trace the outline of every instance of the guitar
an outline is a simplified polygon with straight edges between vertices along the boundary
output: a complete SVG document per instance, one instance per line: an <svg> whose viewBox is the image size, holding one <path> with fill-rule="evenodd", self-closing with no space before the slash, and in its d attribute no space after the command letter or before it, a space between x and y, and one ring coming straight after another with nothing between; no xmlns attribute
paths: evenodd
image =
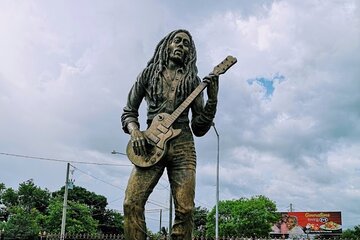
<svg viewBox="0 0 360 240"><path fill-rule="evenodd" d="M148 143L146 147L147 153L145 156L140 155L136 155L133 149L131 140L128 144L126 152L129 159L133 164L139 167L149 167L154 165L162 159L166 155L167 151L167 145L168 141L176 137L181 133L181 129L175 129L171 126L176 120L183 112L193 101L207 86L207 82L202 81L198 86L185 100L172 114L164 113L157 114L154 118L149 128L143 132ZM224 73L232 66L237 62L236 58L231 56L227 56L221 63L214 67L212 74L218 76Z"/></svg>

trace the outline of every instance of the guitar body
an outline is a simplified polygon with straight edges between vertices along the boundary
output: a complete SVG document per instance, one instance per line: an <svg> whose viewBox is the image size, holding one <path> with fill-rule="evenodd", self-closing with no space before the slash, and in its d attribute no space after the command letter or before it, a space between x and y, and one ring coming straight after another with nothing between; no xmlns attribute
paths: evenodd
<svg viewBox="0 0 360 240"><path fill-rule="evenodd" d="M152 122L150 126L144 133L147 140L147 147L146 145L147 154L144 156L140 155L136 155L134 151L132 146L132 142L130 140L127 146L127 155L130 161L135 165L139 167L148 167L152 166L158 162L166 155L167 151L167 145L168 141L176 137L181 133L181 129L174 129L170 126L171 127L166 127L166 122L170 115L166 113L161 113L156 115Z"/></svg>

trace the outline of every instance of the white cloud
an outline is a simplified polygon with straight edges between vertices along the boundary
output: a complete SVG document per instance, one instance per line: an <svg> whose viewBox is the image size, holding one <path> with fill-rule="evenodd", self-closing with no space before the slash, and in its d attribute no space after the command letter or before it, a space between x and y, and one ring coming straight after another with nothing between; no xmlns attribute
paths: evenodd
<svg viewBox="0 0 360 240"><path fill-rule="evenodd" d="M273 197L281 205L286 205L296 200L298 205L303 205L313 210L331 208L344 209L343 199L337 198L327 205L320 197L327 198L339 189L344 189L344 192L356 195L357 189L350 189L359 180L355 173L349 169L360 161L355 151L359 146L359 131L358 122L360 118L359 108L355 107L359 100L359 70L353 63L359 63L359 58L352 53L359 51L359 7L354 1L338 2L294 2L276 1L269 8L265 8L249 17L235 11L215 15L203 26L198 30L202 40L201 44L211 60L220 59L230 52L239 58L233 73L230 69L220 86L220 106L216 121L222 137L222 152L237 152L238 159L230 154L225 155L222 183L225 187L226 196L234 196L231 192L244 194L240 189L253 193L257 191ZM269 102L263 99L265 89L257 84L247 85L246 80L258 77L268 77L277 73L284 75L285 81L275 85L275 90ZM347 204L355 205L353 198L349 197ZM265 164L264 159L271 159L272 165ZM341 164L346 163L350 168Z"/></svg>

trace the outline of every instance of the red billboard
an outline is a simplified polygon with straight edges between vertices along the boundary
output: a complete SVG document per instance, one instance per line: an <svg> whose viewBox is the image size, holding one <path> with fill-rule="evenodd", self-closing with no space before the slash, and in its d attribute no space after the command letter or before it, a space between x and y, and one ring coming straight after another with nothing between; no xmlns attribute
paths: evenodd
<svg viewBox="0 0 360 240"><path fill-rule="evenodd" d="M342 230L341 212L281 212L281 218L278 223L273 226L271 234L292 235L317 234L323 235L334 234L341 234Z"/></svg>

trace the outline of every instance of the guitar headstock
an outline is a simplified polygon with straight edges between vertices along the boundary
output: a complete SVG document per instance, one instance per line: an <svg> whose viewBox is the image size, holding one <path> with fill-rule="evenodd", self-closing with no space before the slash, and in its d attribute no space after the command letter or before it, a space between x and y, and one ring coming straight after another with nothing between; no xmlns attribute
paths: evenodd
<svg viewBox="0 0 360 240"><path fill-rule="evenodd" d="M212 72L213 74L218 76L219 75L224 73L232 66L237 62L237 59L235 57L228 55L221 63L214 67L213 71Z"/></svg>

